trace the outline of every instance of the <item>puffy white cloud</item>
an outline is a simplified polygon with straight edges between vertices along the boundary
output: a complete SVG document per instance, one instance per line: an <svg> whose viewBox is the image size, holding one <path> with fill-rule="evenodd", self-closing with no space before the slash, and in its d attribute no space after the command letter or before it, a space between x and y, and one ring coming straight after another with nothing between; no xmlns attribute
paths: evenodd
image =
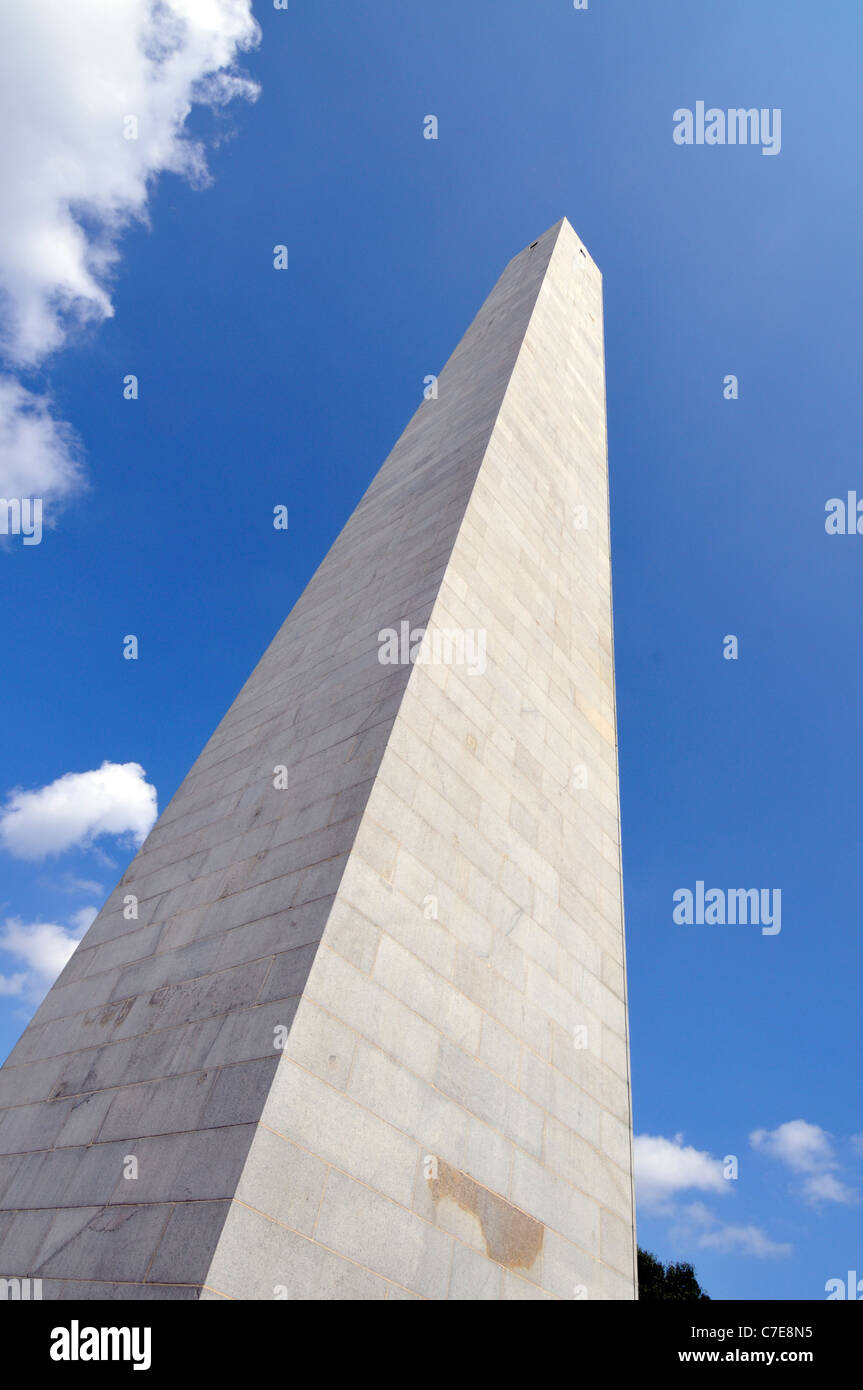
<svg viewBox="0 0 863 1390"><path fill-rule="evenodd" d="M680 1191L692 1189L724 1194L728 1191L729 1184L723 1177L722 1162L705 1152L683 1144L682 1135L676 1135L672 1140L660 1136L640 1135L634 1139L634 1156L638 1198L645 1206L659 1206Z"/></svg>
<svg viewBox="0 0 863 1390"><path fill-rule="evenodd" d="M830 1136L820 1127L801 1119L785 1123L771 1131L760 1129L750 1134L750 1142L754 1148L776 1158L797 1172L815 1172L836 1166Z"/></svg>
<svg viewBox="0 0 863 1390"><path fill-rule="evenodd" d="M68 927L48 922L23 923L19 918L8 918L0 930L0 950L25 963L27 971L10 976L0 976L0 994L23 996L32 1003L38 1003L68 961L87 927L97 914L97 908L83 908L74 915Z"/></svg>
<svg viewBox="0 0 863 1390"><path fill-rule="evenodd" d="M803 1199L813 1205L829 1202L851 1205L859 1201L859 1194L835 1176L834 1170L839 1167L830 1135L818 1125L799 1119L782 1124L774 1130L758 1129L749 1136L754 1149L777 1159L796 1173L807 1175L801 1189Z"/></svg>
<svg viewBox="0 0 863 1390"><path fill-rule="evenodd" d="M31 971L51 982L63 968L71 955L83 930L69 930L57 924L40 922L25 924L16 918L8 918L0 932L0 948L24 961Z"/></svg>
<svg viewBox="0 0 863 1390"><path fill-rule="evenodd" d="M83 485L83 479L78 442L70 427L53 417L48 398L29 391L11 376L0 376L0 495L9 498L63 498Z"/></svg>
<svg viewBox="0 0 863 1390"><path fill-rule="evenodd" d="M0 215L0 297L3 307L0 350L9 368L33 368L62 346L76 328L111 316L110 280L121 233L132 220L145 218L153 180L170 170L202 185L208 178L203 145L185 132L185 122L195 102L219 108L236 97L256 98L258 88L236 68L239 55L257 43L260 35L249 0L29 0L0 7L0 180L4 193ZM81 482L80 460L69 427L52 418L48 403L8 377L0 390L0 436L10 447L0 452L0 496L65 496Z"/></svg>
<svg viewBox="0 0 863 1390"><path fill-rule="evenodd" d="M157 818L157 796L155 787L147 782L144 770L138 763L116 764L105 761L98 770L81 773L68 773L39 790L14 790L0 814L0 846L17 858L35 860L76 847L88 848L97 837L105 835L129 836L135 845L142 843Z"/></svg>

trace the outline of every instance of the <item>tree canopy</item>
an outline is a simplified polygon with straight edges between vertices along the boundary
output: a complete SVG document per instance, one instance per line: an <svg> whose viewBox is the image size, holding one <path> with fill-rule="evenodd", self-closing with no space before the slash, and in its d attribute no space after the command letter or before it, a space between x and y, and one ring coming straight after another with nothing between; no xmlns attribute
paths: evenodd
<svg viewBox="0 0 863 1390"><path fill-rule="evenodd" d="M696 1278L693 1264L683 1262L664 1265L651 1253L638 1248L639 1299L645 1301L682 1301L709 1300L709 1295L702 1290Z"/></svg>

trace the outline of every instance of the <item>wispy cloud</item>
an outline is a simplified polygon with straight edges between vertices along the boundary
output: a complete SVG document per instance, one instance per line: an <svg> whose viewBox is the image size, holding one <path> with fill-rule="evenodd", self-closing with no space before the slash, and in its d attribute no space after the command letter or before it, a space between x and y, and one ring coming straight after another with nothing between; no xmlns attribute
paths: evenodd
<svg viewBox="0 0 863 1390"><path fill-rule="evenodd" d="M725 1223L702 1203L691 1203L679 1212L674 1233L676 1239L702 1249L712 1249L724 1254L735 1254L760 1258L781 1258L792 1254L792 1245L773 1241L761 1227L753 1224L737 1224Z"/></svg>
<svg viewBox="0 0 863 1390"><path fill-rule="evenodd" d="M804 1199L813 1205L825 1202L831 1202L847 1205L856 1205L860 1199L859 1194L832 1173L827 1172L812 1175L806 1179L803 1188Z"/></svg>
<svg viewBox="0 0 863 1390"><path fill-rule="evenodd" d="M95 880L79 878L67 872L62 878L60 885L63 892L74 894L84 894L97 897L103 895L105 890L102 884Z"/></svg>

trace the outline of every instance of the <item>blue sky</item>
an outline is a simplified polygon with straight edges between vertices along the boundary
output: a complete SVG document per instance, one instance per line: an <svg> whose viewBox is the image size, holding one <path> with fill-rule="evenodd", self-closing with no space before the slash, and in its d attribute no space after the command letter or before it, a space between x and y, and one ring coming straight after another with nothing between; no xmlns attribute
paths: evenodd
<svg viewBox="0 0 863 1390"><path fill-rule="evenodd" d="M61 350L8 348L5 367L78 435L40 546L0 540L4 653L1 797L110 765L139 764L165 805L414 411L425 375L441 367L509 258L567 214L604 274L619 734L635 1123L644 1143L638 1240L663 1258L690 1258L713 1298L823 1298L825 1281L863 1265L863 1151L859 1077L861 939L857 875L863 752L859 736L861 537L826 535L825 502L863 485L859 453L861 172L858 146L861 7L850 1L729 0L723 7L591 0L585 12L565 0L292 1L287 12L255 0L263 41L239 61L261 93L212 110L194 104L186 128L208 145L209 187L166 171L147 184L146 217L121 230L108 284L115 315L67 329ZM101 834L87 847L72 845L38 860L0 851L1 1053L15 1042L57 955L117 881L133 850L128 836ZM757 147L675 145L672 113L697 102L782 110L782 153L766 158ZM781 889L782 930L673 923L672 894L696 885ZM737 1155L738 1180L717 1182L717 1161ZM139 778L119 791L145 817ZM273 245L289 246L289 271L273 271ZM272 529L273 506L289 506L289 532ZM125 634L139 636L139 661L122 660ZM439 140L421 138L426 114L438 115ZM123 378L139 377L139 400L123 400ZM723 378L739 377L739 400L723 399ZM739 659L723 659L725 635L739 637ZM0 226L0 250L17 235Z"/></svg>

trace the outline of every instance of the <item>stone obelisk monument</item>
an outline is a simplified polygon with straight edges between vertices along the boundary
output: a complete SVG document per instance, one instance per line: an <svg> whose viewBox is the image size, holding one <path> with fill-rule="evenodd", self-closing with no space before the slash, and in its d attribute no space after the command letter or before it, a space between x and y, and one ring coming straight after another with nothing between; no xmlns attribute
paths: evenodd
<svg viewBox="0 0 863 1390"><path fill-rule="evenodd" d="M0 1071L0 1277L41 1278L44 1298L290 1299L631 1299L635 1296L630 1097L615 724L601 275L565 219L510 263L281 629Z"/></svg>

